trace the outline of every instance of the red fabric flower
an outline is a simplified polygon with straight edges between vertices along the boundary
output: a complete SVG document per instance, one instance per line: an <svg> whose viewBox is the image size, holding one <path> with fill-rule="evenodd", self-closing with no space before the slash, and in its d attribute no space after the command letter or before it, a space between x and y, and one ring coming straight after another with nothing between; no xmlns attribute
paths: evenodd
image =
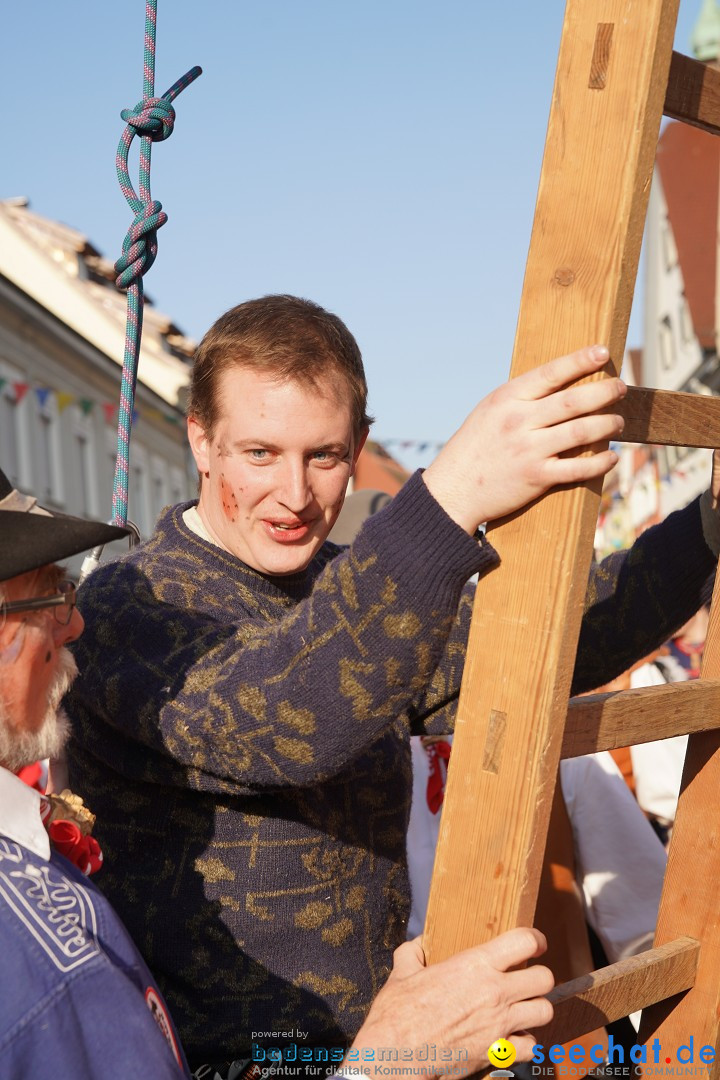
<svg viewBox="0 0 720 1080"><path fill-rule="evenodd" d="M58 819L50 823L48 827L48 834L56 850L71 862L87 876L91 875L101 868L103 858L99 843L91 836L82 834L79 827L74 822Z"/></svg>

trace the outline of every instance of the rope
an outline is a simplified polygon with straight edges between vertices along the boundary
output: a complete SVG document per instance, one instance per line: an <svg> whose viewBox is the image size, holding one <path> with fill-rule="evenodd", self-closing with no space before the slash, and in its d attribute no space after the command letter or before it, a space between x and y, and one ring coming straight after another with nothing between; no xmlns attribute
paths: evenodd
<svg viewBox="0 0 720 1080"><path fill-rule="evenodd" d="M178 80L159 98L154 98L155 45L157 0L146 0L143 99L132 109L122 110L121 117L127 123L116 153L117 175L122 192L135 216L123 242L121 256L115 265L117 287L127 290L127 317L118 424L118 448L113 489L112 524L126 525L128 511L129 449L142 330L143 308L143 276L152 265L157 255L157 230L168 220L160 202L152 200L150 187L151 143L168 138L173 130L176 113L171 102L201 74L202 68L195 66ZM133 138L141 135L139 166L139 195L133 189L128 170L128 154Z"/></svg>

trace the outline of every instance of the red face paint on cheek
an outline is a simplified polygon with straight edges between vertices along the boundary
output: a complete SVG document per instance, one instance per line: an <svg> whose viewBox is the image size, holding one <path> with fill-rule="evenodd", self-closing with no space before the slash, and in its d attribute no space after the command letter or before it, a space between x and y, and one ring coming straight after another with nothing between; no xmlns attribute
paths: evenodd
<svg viewBox="0 0 720 1080"><path fill-rule="evenodd" d="M223 473L221 474L220 481L220 493L223 511L226 517L234 522L238 507L237 499L230 485L226 480Z"/></svg>

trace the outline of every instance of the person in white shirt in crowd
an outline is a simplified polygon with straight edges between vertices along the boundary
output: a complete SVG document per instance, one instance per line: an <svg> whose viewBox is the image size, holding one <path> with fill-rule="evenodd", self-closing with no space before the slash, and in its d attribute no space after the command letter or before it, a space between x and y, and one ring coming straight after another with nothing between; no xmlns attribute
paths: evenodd
<svg viewBox="0 0 720 1080"><path fill-rule="evenodd" d="M663 843L667 844L675 818L688 739L686 734L667 739L653 741L631 747L630 753L637 800ZM709 605L704 605L677 633L657 655L630 673L630 688L636 688L690 680L698 678L709 619Z"/></svg>

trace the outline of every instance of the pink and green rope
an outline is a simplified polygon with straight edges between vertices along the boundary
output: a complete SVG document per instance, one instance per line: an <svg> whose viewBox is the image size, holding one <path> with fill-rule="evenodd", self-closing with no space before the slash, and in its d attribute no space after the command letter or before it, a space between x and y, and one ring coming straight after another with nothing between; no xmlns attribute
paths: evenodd
<svg viewBox="0 0 720 1080"><path fill-rule="evenodd" d="M115 265L117 287L127 290L127 317L118 424L118 447L113 492L112 524L126 525L128 513L129 450L142 330L143 310L143 275L150 269L157 255L157 230L168 220L160 202L152 200L150 185L151 152L152 142L165 140L172 132L176 114L171 102L201 74L201 68L195 66L178 80L159 98L154 97L154 77L157 0L146 0L144 55L143 99L132 109L122 110L121 117L127 123L116 153L116 170L121 190L135 216L123 242L121 256ZM128 154L133 138L141 135L139 163L139 195L133 189L128 170Z"/></svg>

